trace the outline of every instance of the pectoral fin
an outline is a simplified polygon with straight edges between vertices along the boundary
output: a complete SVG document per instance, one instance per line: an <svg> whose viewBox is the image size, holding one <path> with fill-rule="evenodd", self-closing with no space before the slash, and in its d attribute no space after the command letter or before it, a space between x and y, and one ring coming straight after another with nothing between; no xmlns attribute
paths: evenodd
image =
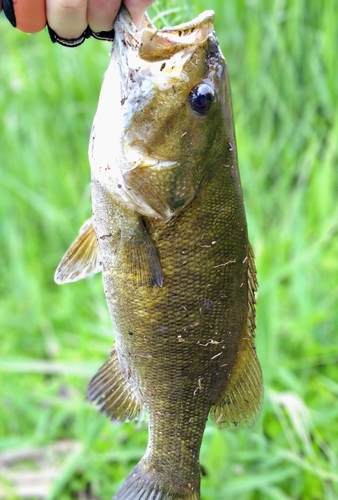
<svg viewBox="0 0 338 500"><path fill-rule="evenodd" d="M158 286L161 287L163 283L163 275L158 253L157 249L141 219L132 229L122 229L121 234L122 251L124 253L126 265L129 269L130 274L138 285Z"/></svg>
<svg viewBox="0 0 338 500"><path fill-rule="evenodd" d="M263 395L263 384L261 368L256 353L254 342L255 318L255 294L257 287L256 271L253 253L249 244L248 260L248 312L247 331L239 352L238 370L235 369L230 379L225 392L218 403L213 406L211 410L211 418L221 427L242 425L252 425L258 417L262 405Z"/></svg>
<svg viewBox="0 0 338 500"><path fill-rule="evenodd" d="M83 225L80 230L80 234L72 244L65 254L56 270L54 277L56 284L62 284L77 281L88 277L101 271L101 266L99 260L99 247L96 236L91 217Z"/></svg>
<svg viewBox="0 0 338 500"><path fill-rule="evenodd" d="M95 375L89 384L87 391L87 399L98 407L99 411L103 413L109 418L123 421L127 419L134 419L140 412L142 405L138 400L120 366L116 350L114 348L110 357L99 370Z"/></svg>

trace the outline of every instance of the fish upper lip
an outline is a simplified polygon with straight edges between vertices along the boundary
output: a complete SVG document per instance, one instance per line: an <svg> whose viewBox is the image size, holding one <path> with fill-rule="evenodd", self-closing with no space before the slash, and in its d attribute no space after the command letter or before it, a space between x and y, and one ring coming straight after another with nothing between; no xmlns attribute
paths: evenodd
<svg viewBox="0 0 338 500"><path fill-rule="evenodd" d="M178 42L183 44L187 44L203 42L208 35L214 32L213 21L214 23L214 12L211 10L206 10L190 21L182 23L173 27L164 27L158 31L147 14L144 14L139 29L134 24L126 7L122 5L114 27L115 31L115 37L118 36L122 39L124 39L128 45L133 42L137 44L140 43L140 35L143 29L147 28L154 31L154 35L170 36L174 42Z"/></svg>
<svg viewBox="0 0 338 500"><path fill-rule="evenodd" d="M139 140L135 140L133 144L130 144L124 136L122 139L122 146L126 160L126 162L121 164L121 170L125 172L139 168L144 168L155 167L161 168L172 167L176 165L177 163L176 159L171 160L157 156L148 152L146 146L145 148L146 143Z"/></svg>

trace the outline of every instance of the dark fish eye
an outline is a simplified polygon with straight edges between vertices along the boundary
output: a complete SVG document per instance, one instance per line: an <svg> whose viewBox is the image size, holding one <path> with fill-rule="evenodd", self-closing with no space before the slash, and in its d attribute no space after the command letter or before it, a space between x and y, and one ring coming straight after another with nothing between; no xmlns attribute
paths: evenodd
<svg viewBox="0 0 338 500"><path fill-rule="evenodd" d="M211 106L214 99L214 92L212 88L208 85L204 83L199 84L192 88L189 95L189 102L190 106L195 113L199 115L205 115L209 110Z"/></svg>

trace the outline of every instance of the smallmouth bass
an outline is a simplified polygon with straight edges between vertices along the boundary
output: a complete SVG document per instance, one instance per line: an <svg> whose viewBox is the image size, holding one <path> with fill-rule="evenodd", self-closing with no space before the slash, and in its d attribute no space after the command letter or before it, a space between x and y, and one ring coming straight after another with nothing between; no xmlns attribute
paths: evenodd
<svg viewBox="0 0 338 500"><path fill-rule="evenodd" d="M225 62L214 32L212 11L205 12L192 21L172 28L156 29L146 14L139 30L134 26L126 9L122 8L115 23L115 39L110 64L105 76L90 139L89 153L92 175L92 195L93 217L80 229L80 234L62 259L55 276L57 284L74 281L102 271L105 294L115 330L115 345L110 357L89 384L87 398L111 419L133 419L145 408L148 416L149 438L147 451L115 496L114 500L200 500L200 476L199 453L208 414L220 427L252 424L258 416L262 401L262 376L254 345L256 273L253 254L248 239L245 213L238 169L229 83Z"/></svg>

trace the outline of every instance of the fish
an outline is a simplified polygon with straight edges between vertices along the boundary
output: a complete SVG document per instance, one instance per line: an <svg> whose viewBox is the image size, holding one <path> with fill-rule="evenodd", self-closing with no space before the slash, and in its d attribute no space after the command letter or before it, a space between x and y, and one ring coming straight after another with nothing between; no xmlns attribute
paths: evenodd
<svg viewBox="0 0 338 500"><path fill-rule="evenodd" d="M134 25L126 8L122 8L114 24L115 36L110 62L103 83L89 143L92 195L92 216L82 227L79 235L66 253L56 271L55 280L60 284L75 281L102 271L105 295L114 327L115 343L108 359L90 381L86 398L112 420L134 419L146 412L148 421L148 445L144 455L114 496L114 500L200 500L200 448L208 416L220 427L234 427L253 424L259 415L263 397L262 373L255 347L255 297L257 281L253 252L248 239L248 232L238 165L229 80L226 64L214 31L214 12L206 11L187 23L157 29L146 14L138 28Z"/></svg>

